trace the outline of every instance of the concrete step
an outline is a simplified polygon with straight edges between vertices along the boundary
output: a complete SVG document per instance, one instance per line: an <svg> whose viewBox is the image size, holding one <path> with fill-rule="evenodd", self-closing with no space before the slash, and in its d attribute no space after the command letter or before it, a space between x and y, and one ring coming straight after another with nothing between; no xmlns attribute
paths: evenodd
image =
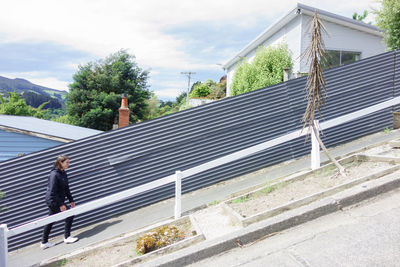
<svg viewBox="0 0 400 267"><path fill-rule="evenodd" d="M230 216L224 210L221 205L215 205L202 210L200 210L192 214L193 217L196 222L207 240L214 239L227 234L243 228L240 225L236 224L232 221Z"/></svg>
<svg viewBox="0 0 400 267"><path fill-rule="evenodd" d="M394 141L390 141L389 144L392 148L398 148L396 149L400 148L400 140L392 140Z"/></svg>

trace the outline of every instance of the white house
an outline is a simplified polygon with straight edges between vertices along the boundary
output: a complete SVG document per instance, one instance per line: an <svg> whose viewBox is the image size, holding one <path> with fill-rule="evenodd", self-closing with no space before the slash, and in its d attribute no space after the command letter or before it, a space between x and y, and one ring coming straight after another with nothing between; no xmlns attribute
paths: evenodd
<svg viewBox="0 0 400 267"><path fill-rule="evenodd" d="M227 73L227 96L230 96L230 87L235 69L241 58L247 58L250 62L253 58L258 47L263 45L265 46L274 45L281 42L286 42L293 55L293 61L294 63L292 73L296 76L302 73L307 73L308 69L307 60L301 58L302 53L306 50L310 41L309 30L310 23L316 10L328 33L323 35L323 39L327 50L330 55L330 67L342 65L385 52L386 48L383 42L383 36L382 31L378 28L369 24L338 15L298 3L294 8L258 36L233 57L222 66Z"/></svg>

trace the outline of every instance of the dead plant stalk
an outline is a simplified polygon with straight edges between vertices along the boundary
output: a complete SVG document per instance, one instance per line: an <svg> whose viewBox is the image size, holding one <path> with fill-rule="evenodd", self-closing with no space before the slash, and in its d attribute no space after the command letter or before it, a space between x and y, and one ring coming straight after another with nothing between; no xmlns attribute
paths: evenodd
<svg viewBox="0 0 400 267"><path fill-rule="evenodd" d="M308 103L302 120L303 122L303 130L308 124L308 134L313 131L321 147L328 157L336 166L343 177L346 177L345 169L331 156L317 133L318 130L314 122L315 118L315 111L317 110L322 119L321 108L325 103L325 95L327 91L321 65L321 61L325 59L325 48L322 36L322 31L327 32L325 27L315 11L310 27L311 33L311 42L303 56L307 58L307 62L310 63L310 67L307 80L307 97ZM307 134L306 138L308 138Z"/></svg>

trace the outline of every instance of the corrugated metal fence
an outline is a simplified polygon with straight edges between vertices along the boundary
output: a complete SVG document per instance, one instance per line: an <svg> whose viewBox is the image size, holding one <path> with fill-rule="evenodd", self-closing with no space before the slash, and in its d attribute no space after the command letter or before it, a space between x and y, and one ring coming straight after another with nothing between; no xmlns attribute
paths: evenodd
<svg viewBox="0 0 400 267"><path fill-rule="evenodd" d="M0 213L0 223L7 223L10 228L47 215L47 208L44 202L45 190L50 169L55 158L60 154L68 154L71 158L71 165L68 171L72 192L77 203L82 203L173 174L177 170L183 170L301 128L301 119L306 106L305 91L306 77L229 98L174 114L94 136L0 163L0 189L8 194L0 203L7 208ZM386 53L326 71L325 76L328 90L326 106L322 111L324 118L329 119L355 111L390 99L395 95L399 95L399 72L395 65L399 51ZM310 150L310 144L304 142L304 137L292 141L264 151L238 161L207 171L184 180L182 186L183 192L188 192L271 165L308 154ZM393 126L392 109L386 109L355 121L324 131L322 138L326 146L333 146ZM114 205L79 216L74 220L74 229L174 196L174 187L170 185L148 192ZM14 249L40 240L42 229L37 229L9 240L9 249ZM58 223L52 231L53 235L61 234L63 225Z"/></svg>

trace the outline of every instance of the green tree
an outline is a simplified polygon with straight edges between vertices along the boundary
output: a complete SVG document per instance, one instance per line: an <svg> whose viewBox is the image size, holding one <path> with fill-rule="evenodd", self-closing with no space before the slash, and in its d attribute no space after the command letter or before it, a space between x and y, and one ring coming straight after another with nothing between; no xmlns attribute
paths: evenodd
<svg viewBox="0 0 400 267"><path fill-rule="evenodd" d="M210 79L207 80L202 83L200 82L196 82L196 84L193 88L190 95L188 95L192 98L204 98L213 99L215 100L220 99L226 96L226 79L224 78L218 83L217 83Z"/></svg>
<svg viewBox="0 0 400 267"><path fill-rule="evenodd" d="M37 108L30 107L30 106L26 104L25 100L19 96L16 92L9 92L8 95L8 99L4 99L1 95L0 98L0 114L10 115L23 116L31 116L39 118L43 118L44 117L44 113L42 110L43 106L47 104L47 102L46 102L42 104Z"/></svg>
<svg viewBox="0 0 400 267"><path fill-rule="evenodd" d="M234 73L230 90L232 95L236 95L251 91L283 82L283 76L284 68L292 69L292 54L286 44L282 43L275 46L271 46L267 47L261 46L257 49L253 62L249 63L246 59L242 59Z"/></svg>
<svg viewBox="0 0 400 267"><path fill-rule="evenodd" d="M58 99L54 97L42 95L35 92L31 92L27 91L29 92L23 92L22 96L27 104L28 105L33 107L37 107L44 103L44 102L48 102L47 103L44 107L44 109L52 108L54 109L58 109L62 108L62 105Z"/></svg>
<svg viewBox="0 0 400 267"><path fill-rule="evenodd" d="M208 97L211 99L215 99L215 100L224 98L226 95L226 79L222 79L219 83L212 86L211 89L212 91Z"/></svg>
<svg viewBox="0 0 400 267"><path fill-rule="evenodd" d="M231 95L237 95L248 91L252 91L253 89L252 83L253 85L255 78L255 73L253 72L254 68L252 68L251 64L247 62L246 58L242 58L235 70L230 90L231 90Z"/></svg>
<svg viewBox="0 0 400 267"><path fill-rule="evenodd" d="M194 89L194 88L200 84L202 83L199 81L197 81L193 83L190 89L189 96L190 94Z"/></svg>
<svg viewBox="0 0 400 267"><path fill-rule="evenodd" d="M208 96L212 91L211 87L215 85L216 85L216 83L210 79L209 79L205 81L206 82L196 84L193 89L191 93L190 92L189 97L194 98L203 98Z"/></svg>
<svg viewBox="0 0 400 267"><path fill-rule="evenodd" d="M160 107L169 106L173 106L174 102L172 101L164 101L160 100Z"/></svg>
<svg viewBox="0 0 400 267"><path fill-rule="evenodd" d="M105 131L111 129L113 124L117 121L118 115L118 111L121 101L120 95L126 92L128 99L128 104L130 111L130 122L133 123L146 119L147 101L152 96L147 87L148 72L141 69L135 61L135 57L128 54L125 50L121 50L111 55L104 60L100 60L96 62L90 62L83 66L79 66L79 69L73 77L73 82L70 86L70 90L67 96L67 114L76 125Z"/></svg>
<svg viewBox="0 0 400 267"><path fill-rule="evenodd" d="M74 120L68 115L63 115L53 118L50 119L50 120L61 123L74 125Z"/></svg>
<svg viewBox="0 0 400 267"><path fill-rule="evenodd" d="M177 98L176 96L176 100L175 102L179 105L183 103L183 102L187 100L186 99L187 93L186 92L182 92Z"/></svg>
<svg viewBox="0 0 400 267"><path fill-rule="evenodd" d="M356 12L353 14L352 18L355 20L359 21L363 21L368 15L368 11L366 10L365 9L362 15L361 15Z"/></svg>
<svg viewBox="0 0 400 267"><path fill-rule="evenodd" d="M148 106L148 110L146 113L146 119L152 119L156 118L177 112L180 110L180 106L186 103L186 93L182 93L177 97L175 102L173 101L166 101L158 100L157 96L153 93L151 93L152 95L151 99L147 100Z"/></svg>
<svg viewBox="0 0 400 267"><path fill-rule="evenodd" d="M147 106L146 119L153 119L159 117L160 102L157 97L154 93L151 93L151 98L147 100Z"/></svg>
<svg viewBox="0 0 400 267"><path fill-rule="evenodd" d="M395 50L400 48L400 0L380 0L381 5L381 9L375 12L377 15L376 19L378 27L382 28L384 31L384 39L386 43L389 50Z"/></svg>
<svg viewBox="0 0 400 267"><path fill-rule="evenodd" d="M59 109L49 108L44 110L44 119L49 120L53 120L65 115L66 115L66 109Z"/></svg>

